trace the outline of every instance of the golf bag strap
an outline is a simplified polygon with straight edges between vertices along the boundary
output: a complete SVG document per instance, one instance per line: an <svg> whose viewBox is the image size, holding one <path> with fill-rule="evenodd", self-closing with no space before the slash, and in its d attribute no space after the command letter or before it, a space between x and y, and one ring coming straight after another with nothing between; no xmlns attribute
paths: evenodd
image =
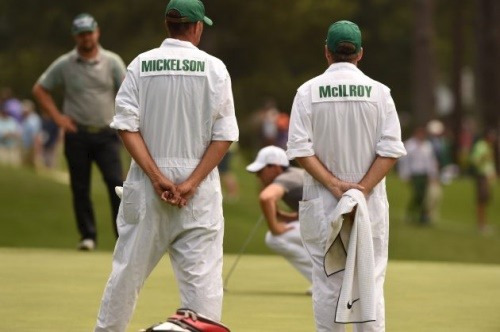
<svg viewBox="0 0 500 332"><path fill-rule="evenodd" d="M177 310L176 314L168 318L169 322L176 324L190 331L195 332L230 332L229 328L220 323L214 321L208 318L198 314L190 309L181 308Z"/></svg>

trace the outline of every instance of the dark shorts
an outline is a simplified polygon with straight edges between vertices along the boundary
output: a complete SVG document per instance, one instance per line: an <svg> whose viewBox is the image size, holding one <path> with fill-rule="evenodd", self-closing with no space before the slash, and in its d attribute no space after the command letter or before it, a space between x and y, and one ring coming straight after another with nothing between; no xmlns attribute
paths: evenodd
<svg viewBox="0 0 500 332"><path fill-rule="evenodd" d="M219 162L218 169L219 173L222 174L229 172L230 170L231 153L229 150L224 156L220 163Z"/></svg>
<svg viewBox="0 0 500 332"><path fill-rule="evenodd" d="M480 203L487 203L491 198L491 192L489 184L487 179L486 176L477 176L476 179L477 200Z"/></svg>

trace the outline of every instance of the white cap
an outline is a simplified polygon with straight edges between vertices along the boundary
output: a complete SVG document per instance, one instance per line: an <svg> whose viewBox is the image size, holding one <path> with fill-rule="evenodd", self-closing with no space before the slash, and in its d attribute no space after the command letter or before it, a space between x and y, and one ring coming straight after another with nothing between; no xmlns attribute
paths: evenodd
<svg viewBox="0 0 500 332"><path fill-rule="evenodd" d="M445 128L444 127L443 123L438 120L431 120L427 125L427 131L432 135L441 135L444 131Z"/></svg>
<svg viewBox="0 0 500 332"><path fill-rule="evenodd" d="M250 164L245 169L250 172L257 172L264 168L267 165L277 165L285 167L289 167L289 161L284 150L276 146L268 146L261 149L258 153L256 158L254 162Z"/></svg>

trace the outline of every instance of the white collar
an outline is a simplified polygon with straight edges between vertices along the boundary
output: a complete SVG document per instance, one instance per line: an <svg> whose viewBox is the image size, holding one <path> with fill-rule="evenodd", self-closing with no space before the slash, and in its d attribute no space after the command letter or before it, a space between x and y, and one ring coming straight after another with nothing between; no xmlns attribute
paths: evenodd
<svg viewBox="0 0 500 332"><path fill-rule="evenodd" d="M341 70L350 70L358 72L361 72L357 66L349 62L339 62L335 63L332 63L325 72L329 72Z"/></svg>
<svg viewBox="0 0 500 332"><path fill-rule="evenodd" d="M171 46L178 47L183 47L187 48L198 49L198 48L188 41L184 41L172 38L167 38L162 42L161 47L169 47L167 46L173 47Z"/></svg>

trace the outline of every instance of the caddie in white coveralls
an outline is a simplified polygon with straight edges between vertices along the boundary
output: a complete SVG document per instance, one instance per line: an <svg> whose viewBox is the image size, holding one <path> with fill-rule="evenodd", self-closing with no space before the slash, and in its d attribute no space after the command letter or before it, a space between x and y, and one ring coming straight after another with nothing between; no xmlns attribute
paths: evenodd
<svg viewBox="0 0 500 332"><path fill-rule="evenodd" d="M303 198L299 211L301 234L304 243L313 260L313 303L317 332L345 331L345 325L335 322L336 305L347 305L338 302L343 272L327 277L323 266L328 223L341 195L351 188L360 189L366 196L371 223L375 265L375 288L377 320L373 322L354 324L354 331L385 331L383 287L388 256L388 205L384 178L397 159L406 154L401 138L401 129L393 100L387 87L363 74L357 67L357 62L362 58L361 33L357 25L348 21L340 21L331 25L328 31L325 52L329 67L326 72L308 81L298 89L292 109L287 154L289 159L296 159L310 173L305 175ZM354 303L347 303L353 308L359 300L353 299Z"/></svg>
<svg viewBox="0 0 500 332"><path fill-rule="evenodd" d="M219 176L216 167L232 142L238 140L238 130L235 115L230 76L221 61L197 48L205 24L212 25L212 21L206 17L203 4L198 0L171 0L166 9L166 23L170 36L160 46L137 56L128 67L128 72L116 98L116 113L111 126L118 129L126 147L133 158L128 175L123 187L123 195L118 218L119 237L114 252L112 271L104 293L95 331L124 332L134 310L139 291L148 276L164 254L168 252L180 292L181 305L216 321L221 320L222 298L222 251L223 225L222 200Z"/></svg>

